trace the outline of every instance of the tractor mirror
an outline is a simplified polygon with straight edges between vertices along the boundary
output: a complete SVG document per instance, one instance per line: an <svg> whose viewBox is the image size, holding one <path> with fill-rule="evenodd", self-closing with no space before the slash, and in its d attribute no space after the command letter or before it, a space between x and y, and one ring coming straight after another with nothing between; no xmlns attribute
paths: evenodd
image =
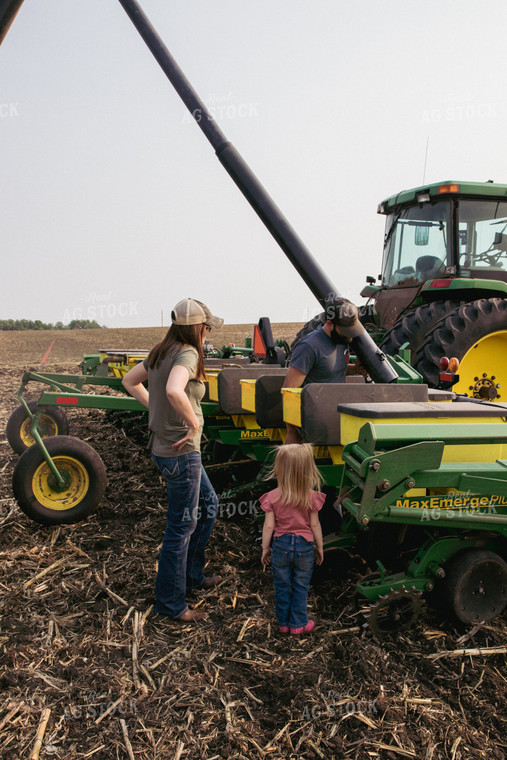
<svg viewBox="0 0 507 760"><path fill-rule="evenodd" d="M421 226L417 225L415 229L415 242L414 240L416 246L427 246L429 242L429 226Z"/></svg>

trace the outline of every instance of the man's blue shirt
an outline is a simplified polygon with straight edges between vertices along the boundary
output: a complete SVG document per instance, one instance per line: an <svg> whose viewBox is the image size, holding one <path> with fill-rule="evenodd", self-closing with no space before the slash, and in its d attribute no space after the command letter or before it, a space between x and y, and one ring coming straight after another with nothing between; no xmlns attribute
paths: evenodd
<svg viewBox="0 0 507 760"><path fill-rule="evenodd" d="M347 363L346 359L347 345L337 344L327 335L322 326L319 327L303 338L296 347L290 360L290 366L302 372L306 375L303 385L311 383L340 383L345 382L345 378Z"/></svg>

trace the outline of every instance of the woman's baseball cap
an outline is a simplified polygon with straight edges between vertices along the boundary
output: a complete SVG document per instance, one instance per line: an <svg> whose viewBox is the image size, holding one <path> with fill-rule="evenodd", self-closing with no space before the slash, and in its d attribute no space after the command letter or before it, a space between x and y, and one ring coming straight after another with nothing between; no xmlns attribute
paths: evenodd
<svg viewBox="0 0 507 760"><path fill-rule="evenodd" d="M225 323L223 319L213 315L207 306L203 303L194 299L188 298L176 304L171 313L172 323L176 325L192 325L204 323L211 327L219 328Z"/></svg>

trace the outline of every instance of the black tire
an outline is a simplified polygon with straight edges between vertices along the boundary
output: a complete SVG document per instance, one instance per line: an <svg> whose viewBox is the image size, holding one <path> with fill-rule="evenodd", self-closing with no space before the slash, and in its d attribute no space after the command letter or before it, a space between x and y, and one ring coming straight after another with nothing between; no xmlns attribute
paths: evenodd
<svg viewBox="0 0 507 760"><path fill-rule="evenodd" d="M6 430L7 438L11 447L17 454L21 454L29 448L35 443L30 431L30 425L31 421L23 405L19 405L11 415L7 423ZM67 418L63 410L55 406L44 406L39 407L42 412L39 427L41 437L68 435L69 430L69 426ZM35 414L38 408L38 401L32 401L27 403L31 413Z"/></svg>
<svg viewBox="0 0 507 760"><path fill-rule="evenodd" d="M60 472L66 475L68 482L67 490L61 492L55 488L50 470L38 446L34 445L25 451L18 461L13 474L13 492L20 509L33 520L44 525L72 524L84 519L96 510L103 496L107 481L105 466L100 457L92 447L79 439L67 436L54 436L45 439L44 444Z"/></svg>
<svg viewBox="0 0 507 760"><path fill-rule="evenodd" d="M385 335L380 345L381 349L389 355L397 354L402 345L408 342L412 352L415 352L424 341L429 331L442 319L461 305L460 301L445 300L422 305L398 319L393 326Z"/></svg>
<svg viewBox="0 0 507 760"><path fill-rule="evenodd" d="M296 335L290 347L290 352L292 353L299 342L305 337L316 329L321 325L325 324L326 320L326 312L323 312L314 318L306 323Z"/></svg>
<svg viewBox="0 0 507 760"><path fill-rule="evenodd" d="M493 619L501 614L507 604L507 563L497 554L489 550L470 549L460 554L450 562L442 588L444 599L454 615L460 621L467 624L482 622Z"/></svg>
<svg viewBox="0 0 507 760"><path fill-rule="evenodd" d="M436 387L439 382L439 361L443 356L456 357L461 361L479 340L495 332L507 330L507 300L499 298L481 299L460 306L435 325L417 351L413 365L429 385ZM494 377L501 375L499 371L495 372L494 356L486 367L477 368L477 379L483 371ZM474 384L475 370L471 382L464 374L464 368L460 368L460 378L468 387L470 383Z"/></svg>

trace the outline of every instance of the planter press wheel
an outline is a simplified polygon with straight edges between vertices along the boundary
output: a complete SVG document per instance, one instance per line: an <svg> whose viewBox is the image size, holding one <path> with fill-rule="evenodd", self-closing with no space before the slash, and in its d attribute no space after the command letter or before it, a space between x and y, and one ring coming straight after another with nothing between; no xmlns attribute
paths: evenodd
<svg viewBox="0 0 507 760"><path fill-rule="evenodd" d="M478 399L502 401L503 388L507 388L507 300L499 298L477 300L460 306L435 325L417 352L414 363L415 368L431 386L437 386L439 381L439 361L443 356L456 357L460 360L459 381L452 389Z"/></svg>
<svg viewBox="0 0 507 760"><path fill-rule="evenodd" d="M399 589L390 591L384 596L379 598L370 608L366 615L369 628L374 635L380 637L406 630L414 625L420 617L422 610L421 592L411 590Z"/></svg>
<svg viewBox="0 0 507 760"><path fill-rule="evenodd" d="M414 354L424 341L429 331L443 318L460 306L460 301L445 300L425 304L399 318L385 335L380 345L381 350L390 355L394 355L398 353L402 345L408 342L411 350Z"/></svg>
<svg viewBox="0 0 507 760"><path fill-rule="evenodd" d="M64 487L60 489L38 446L34 445L24 452L16 465L13 476L13 492L19 506L26 515L35 521L44 525L69 524L75 523L87 517L97 509L104 493L107 481L105 467L101 459L92 447L79 439L67 436L53 436L45 439L44 444L65 482Z"/></svg>
<svg viewBox="0 0 507 760"><path fill-rule="evenodd" d="M507 604L507 563L497 554L489 550L470 549L459 555L451 562L443 584L443 592L445 600L458 620L467 624L488 621L501 614Z"/></svg>
<svg viewBox="0 0 507 760"><path fill-rule="evenodd" d="M7 438L11 447L17 454L21 454L36 442L31 433L31 419L27 414L23 405L19 405L11 415L7 423L6 430ZM64 412L60 408L51 406L40 406L41 414L39 422L39 430L42 438L46 438L52 436L57 436L68 435L69 430L69 426L67 418ZM31 413L36 414L38 407L37 401L32 401L27 403Z"/></svg>

